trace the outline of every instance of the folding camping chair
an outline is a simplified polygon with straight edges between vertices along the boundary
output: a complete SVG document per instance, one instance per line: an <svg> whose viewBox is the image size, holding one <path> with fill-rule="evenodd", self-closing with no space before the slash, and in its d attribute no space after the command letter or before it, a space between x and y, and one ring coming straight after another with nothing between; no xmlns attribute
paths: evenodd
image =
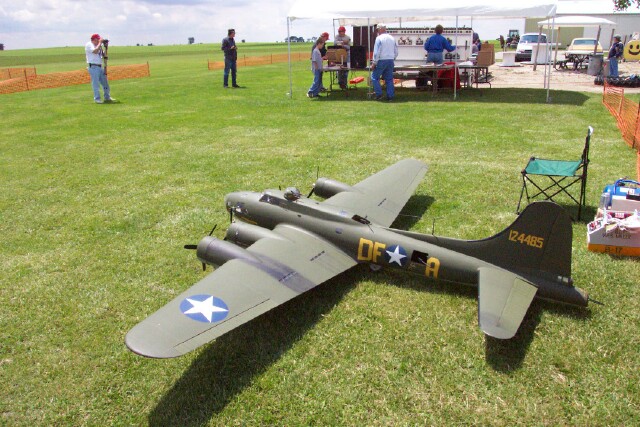
<svg viewBox="0 0 640 427"><path fill-rule="evenodd" d="M520 214L520 209L522 198L526 193L527 204L533 199L541 197L545 200L552 200L557 196L565 195L578 205L578 211L577 220L581 219L582 206L586 206L586 186L589 156L590 139L594 129L589 125L581 158L575 161L553 160L531 157L528 163L521 173L523 184L516 213ZM569 191L569 187L580 182L580 193L577 199ZM529 191L529 185L534 187L531 195Z"/></svg>

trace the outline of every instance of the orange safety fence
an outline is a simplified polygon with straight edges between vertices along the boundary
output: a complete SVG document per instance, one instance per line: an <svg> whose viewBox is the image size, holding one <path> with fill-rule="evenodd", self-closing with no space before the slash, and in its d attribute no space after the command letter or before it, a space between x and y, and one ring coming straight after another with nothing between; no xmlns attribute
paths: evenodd
<svg viewBox="0 0 640 427"><path fill-rule="evenodd" d="M8 71L6 72L14 77L4 80L0 80L0 94L6 94L24 91L59 87L90 83L90 75L86 69L66 72L51 73L38 75L34 69L19 69L23 72ZM110 81L123 79L145 77L150 76L149 63L143 64L108 66L108 78ZM5 76L5 70L17 70L15 69L0 70Z"/></svg>
<svg viewBox="0 0 640 427"><path fill-rule="evenodd" d="M286 53L282 54L274 54L262 56L246 57L248 56L238 57L237 66L254 66L265 65L288 62L289 58L289 54ZM293 62L306 60L310 60L311 53L298 53L291 53L291 61ZM212 61L208 60L208 70L215 70L224 69L224 61Z"/></svg>
<svg viewBox="0 0 640 427"><path fill-rule="evenodd" d="M12 68L0 69L0 81L20 77L26 75L36 75L36 71L35 67L31 68Z"/></svg>
<svg viewBox="0 0 640 427"><path fill-rule="evenodd" d="M626 143L637 151L637 177L640 181L640 105L624 97L624 88L611 86L605 82L603 94L603 103L614 117Z"/></svg>

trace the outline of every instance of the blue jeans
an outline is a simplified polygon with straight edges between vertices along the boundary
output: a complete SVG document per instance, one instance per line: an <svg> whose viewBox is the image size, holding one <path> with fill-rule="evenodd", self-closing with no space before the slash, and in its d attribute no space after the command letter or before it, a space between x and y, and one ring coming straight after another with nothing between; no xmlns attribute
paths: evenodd
<svg viewBox="0 0 640 427"><path fill-rule="evenodd" d="M387 97L391 100L394 96L394 87L393 78L394 64L394 60L380 60L376 63L376 67L372 73L372 82L375 93L377 97L382 96L382 90L380 82L380 78L383 78L385 82L386 88Z"/></svg>
<svg viewBox="0 0 640 427"><path fill-rule="evenodd" d="M432 62L437 65L439 65L443 63L443 52L428 52L427 57L427 62Z"/></svg>
<svg viewBox="0 0 640 427"><path fill-rule="evenodd" d="M312 85L308 91L308 93L314 95L312 96L317 96L319 93L322 86L322 77L323 73L322 70L315 70L314 72L313 70L314 78Z"/></svg>
<svg viewBox="0 0 640 427"><path fill-rule="evenodd" d="M110 88L108 82L107 77L102 67L93 66L89 66L88 69L91 79L92 88L94 93L94 100L99 102L100 98L100 93L99 89L100 85L103 87L104 95L104 99L106 100L110 99Z"/></svg>
<svg viewBox="0 0 640 427"><path fill-rule="evenodd" d="M228 80L230 71L231 72L232 80L232 85L235 86L237 85L236 81L237 67L237 62L238 61L226 58L225 59L224 77L224 81L223 83L225 87L228 86Z"/></svg>
<svg viewBox="0 0 640 427"><path fill-rule="evenodd" d="M613 58L609 58L609 77L619 77L618 66L618 62L617 60L614 56Z"/></svg>

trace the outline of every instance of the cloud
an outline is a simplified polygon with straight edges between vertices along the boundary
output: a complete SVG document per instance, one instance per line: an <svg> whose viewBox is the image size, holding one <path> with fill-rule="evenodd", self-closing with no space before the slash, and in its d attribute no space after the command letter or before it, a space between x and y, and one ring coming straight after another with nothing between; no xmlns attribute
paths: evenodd
<svg viewBox="0 0 640 427"><path fill-rule="evenodd" d="M210 0L102 0L98 2L87 2L83 0L11 0L0 5L0 42L10 49L63 46L83 46L92 33L108 34L113 45L158 44L186 44L189 37L195 37L197 43L219 43L226 34L227 28L236 28L238 40L265 42L283 41L287 33L286 14L295 0L239 0L227 3ZM320 33L319 29L307 30L305 21L295 21L292 34L309 37ZM332 24L329 20L323 27L330 31Z"/></svg>

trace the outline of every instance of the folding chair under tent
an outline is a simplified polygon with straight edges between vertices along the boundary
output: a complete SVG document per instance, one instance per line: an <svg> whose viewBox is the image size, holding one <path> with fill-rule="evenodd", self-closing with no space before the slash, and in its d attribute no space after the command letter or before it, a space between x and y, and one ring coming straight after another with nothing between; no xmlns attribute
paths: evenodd
<svg viewBox="0 0 640 427"><path fill-rule="evenodd" d="M539 199L556 201L561 197L567 198L578 205L577 220L581 219L582 208L586 206L586 187L589 159L590 139L594 129L589 125L581 158L576 160L554 160L531 157L525 168L521 171L522 181L522 187L517 209L519 215L522 200L525 195L528 203L533 199ZM579 183L580 188L578 197L574 197L569 188ZM531 195L528 190L532 187Z"/></svg>

